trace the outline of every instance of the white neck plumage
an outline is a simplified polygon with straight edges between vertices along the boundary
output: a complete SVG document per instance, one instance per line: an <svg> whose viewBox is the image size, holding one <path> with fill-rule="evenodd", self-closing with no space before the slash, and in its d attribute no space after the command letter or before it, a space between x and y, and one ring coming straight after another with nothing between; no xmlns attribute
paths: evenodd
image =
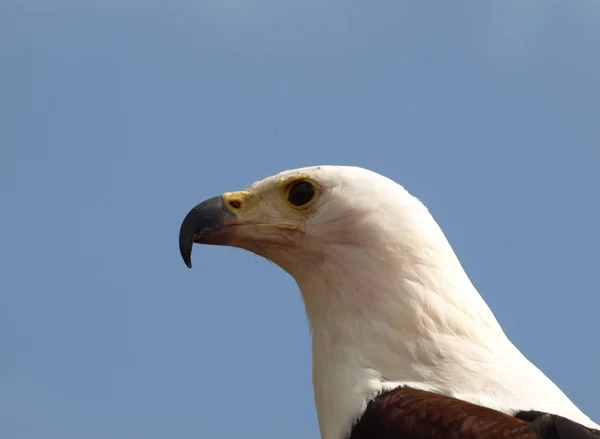
<svg viewBox="0 0 600 439"><path fill-rule="evenodd" d="M403 384L456 397L506 412L533 408L555 412L563 406L563 413L580 422L588 421L549 380L518 351L506 337L490 310L471 283L439 228L435 225L429 232L418 236L428 238L413 243L418 252L407 252L406 241L400 249L384 242L373 250L343 246L328 246L328 255L323 255L305 276L295 276L303 295L312 332L313 383L322 439L344 439L371 399L381 392ZM546 398L559 402L553 404L543 403ZM352 273L346 267L354 267Z"/></svg>

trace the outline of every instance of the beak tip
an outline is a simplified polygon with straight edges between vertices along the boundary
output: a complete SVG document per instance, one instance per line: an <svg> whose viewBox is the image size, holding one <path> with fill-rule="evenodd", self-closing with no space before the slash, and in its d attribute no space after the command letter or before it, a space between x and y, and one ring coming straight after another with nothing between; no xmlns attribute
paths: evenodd
<svg viewBox="0 0 600 439"><path fill-rule="evenodd" d="M192 268L191 255L191 248L189 249L180 248L180 253L183 260L186 266L191 269Z"/></svg>
<svg viewBox="0 0 600 439"><path fill-rule="evenodd" d="M179 248L180 250L180 254L186 266L191 269L192 265L191 258L193 242L193 239L180 239L180 244Z"/></svg>

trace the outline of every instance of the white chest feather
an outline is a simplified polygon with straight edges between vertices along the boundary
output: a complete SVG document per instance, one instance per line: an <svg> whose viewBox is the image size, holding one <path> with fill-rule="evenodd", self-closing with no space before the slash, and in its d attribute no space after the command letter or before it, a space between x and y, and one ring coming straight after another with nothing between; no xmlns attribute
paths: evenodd
<svg viewBox="0 0 600 439"><path fill-rule="evenodd" d="M405 385L454 397L512 414L518 411L533 409L561 414L589 426L595 426L549 379L524 357L503 335L489 332L489 346L437 333L435 340L391 327L379 327L380 322L345 319L341 315L332 327L330 318L326 326L316 325L313 329L313 381L320 428L323 439L346 439L353 424L365 410L367 403L381 392Z"/></svg>

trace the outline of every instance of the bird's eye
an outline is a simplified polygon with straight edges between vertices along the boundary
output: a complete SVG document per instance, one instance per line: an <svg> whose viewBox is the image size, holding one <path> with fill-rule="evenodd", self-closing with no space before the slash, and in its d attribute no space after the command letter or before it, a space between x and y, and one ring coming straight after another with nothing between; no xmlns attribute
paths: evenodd
<svg viewBox="0 0 600 439"><path fill-rule="evenodd" d="M316 192L314 186L310 183L306 181L299 181L301 182L294 183L290 189L288 195L288 200L291 205L295 207L302 207L309 203L314 197Z"/></svg>

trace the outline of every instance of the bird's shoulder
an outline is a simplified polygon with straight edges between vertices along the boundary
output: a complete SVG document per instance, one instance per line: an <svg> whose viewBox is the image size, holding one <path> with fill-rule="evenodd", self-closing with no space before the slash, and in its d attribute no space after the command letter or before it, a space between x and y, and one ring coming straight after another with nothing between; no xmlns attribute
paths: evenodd
<svg viewBox="0 0 600 439"><path fill-rule="evenodd" d="M507 438L522 439L600 439L600 431L591 429L568 419L557 415L534 411L518 413L514 416L447 396L408 387L400 387L381 394L369 402L365 411L352 428L348 439L499 439Z"/></svg>

